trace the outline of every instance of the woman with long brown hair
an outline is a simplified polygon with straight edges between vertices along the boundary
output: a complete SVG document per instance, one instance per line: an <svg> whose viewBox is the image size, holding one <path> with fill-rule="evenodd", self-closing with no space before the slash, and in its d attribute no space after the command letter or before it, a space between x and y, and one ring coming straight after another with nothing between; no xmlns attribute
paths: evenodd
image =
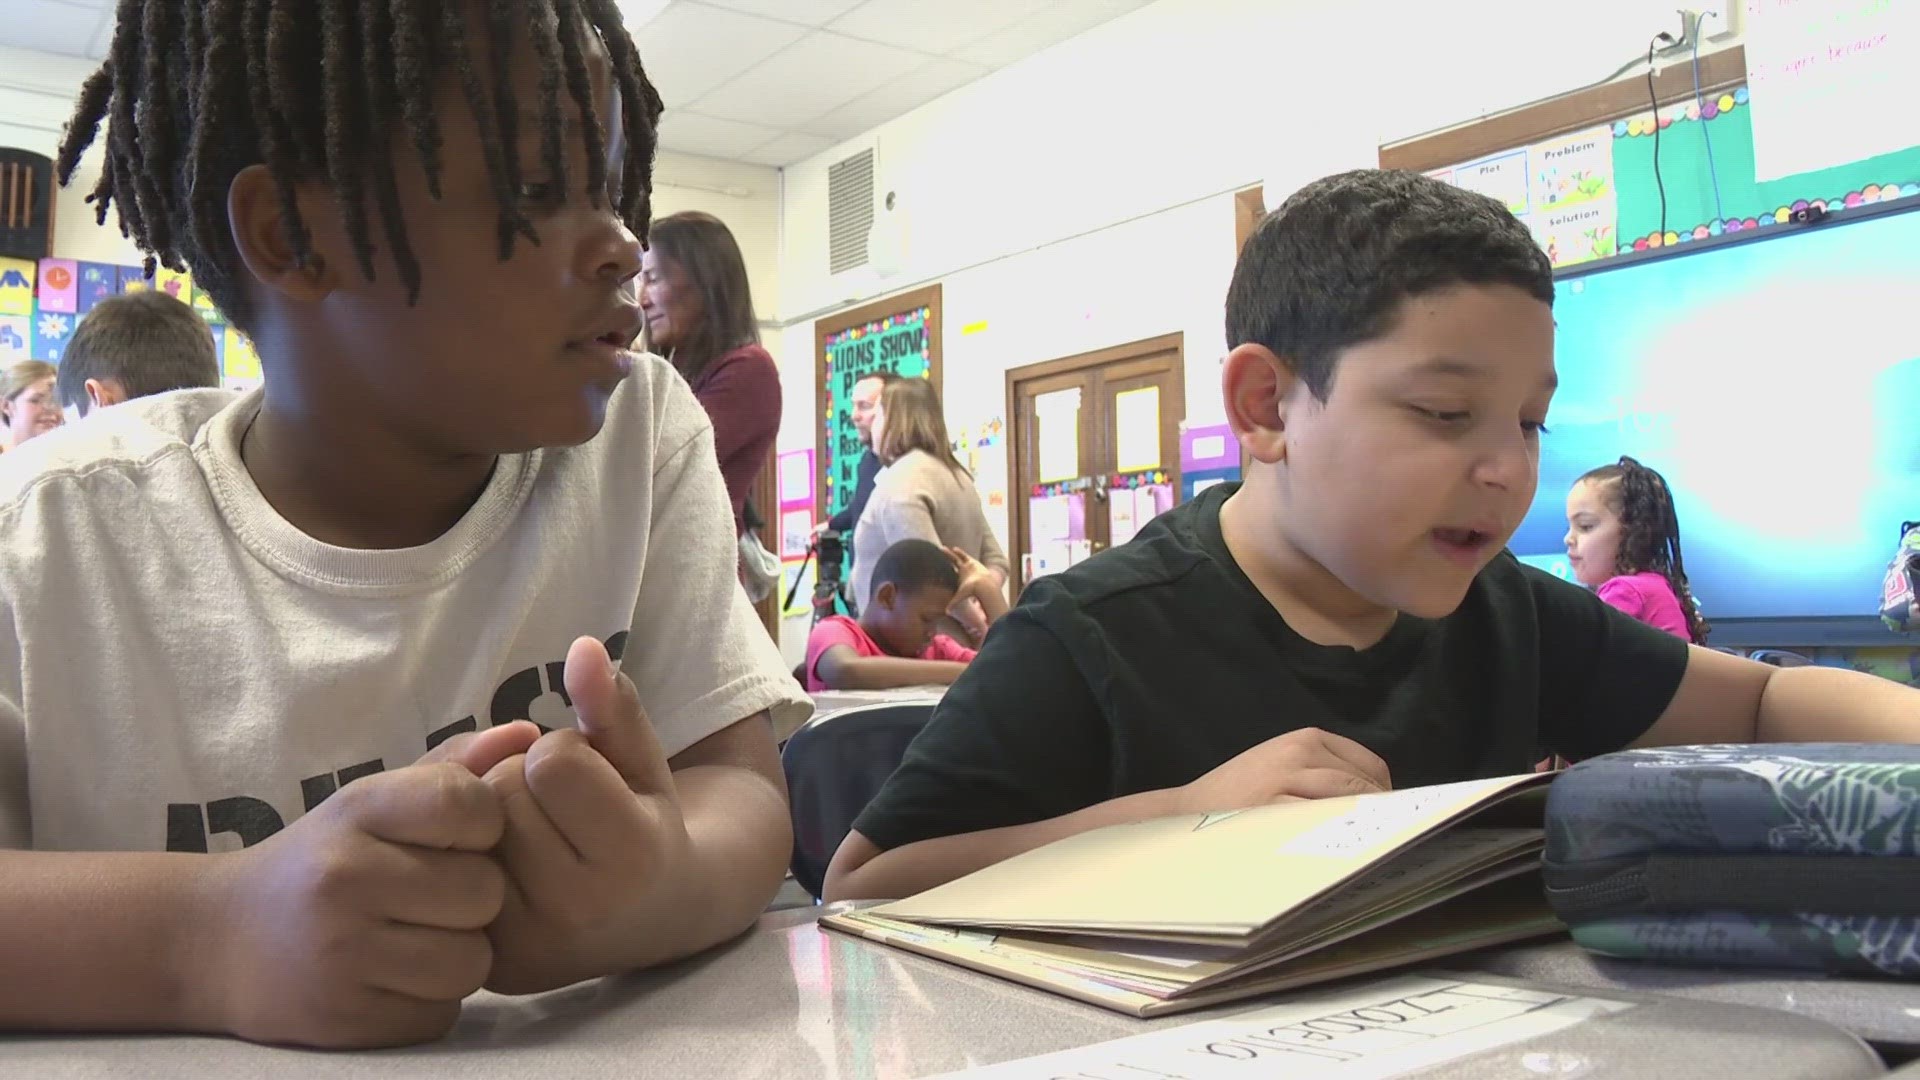
<svg viewBox="0 0 1920 1080"><path fill-rule="evenodd" d="M905 539L922 539L961 553L993 570L1004 587L1010 565L987 521L973 477L953 453L938 392L925 378L900 378L886 384L870 423L871 444L883 467L856 528L852 585L856 602L865 605L876 562L894 544ZM978 612L954 612L976 639L984 630L984 620Z"/></svg>
<svg viewBox="0 0 1920 1080"><path fill-rule="evenodd" d="M782 398L777 366L761 344L742 253L733 235L719 219L704 213L682 212L653 221L641 274L640 301L646 321L646 347L670 360L705 407L713 424L715 449L733 510L735 535L742 531L746 499L774 444L780 421Z"/></svg>

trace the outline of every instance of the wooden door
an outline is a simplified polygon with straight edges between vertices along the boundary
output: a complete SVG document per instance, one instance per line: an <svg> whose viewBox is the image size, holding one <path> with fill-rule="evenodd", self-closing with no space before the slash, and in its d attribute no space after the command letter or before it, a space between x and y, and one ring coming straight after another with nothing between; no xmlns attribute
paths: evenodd
<svg viewBox="0 0 1920 1080"><path fill-rule="evenodd" d="M1126 541L1156 515L1174 505L1180 486L1180 428L1185 417L1182 337L1176 334L1015 370L1008 373L1012 561L1016 587Z"/></svg>

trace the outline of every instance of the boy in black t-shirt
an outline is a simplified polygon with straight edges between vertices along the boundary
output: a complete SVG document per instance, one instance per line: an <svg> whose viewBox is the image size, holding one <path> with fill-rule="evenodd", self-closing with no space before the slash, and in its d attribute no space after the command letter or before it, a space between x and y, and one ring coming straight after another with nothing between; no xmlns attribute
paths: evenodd
<svg viewBox="0 0 1920 1080"><path fill-rule="evenodd" d="M1552 268L1527 231L1498 202L1416 174L1362 170L1312 183L1265 219L1245 246L1227 300L1224 411L1252 462L1243 485L1216 487L1157 520L1130 543L1033 585L995 630L836 855L825 882L828 899L907 896L1051 841L1112 823L1527 772L1543 747L1575 759L1636 745L1771 741L1920 741L1920 693L1867 675L1822 668L1778 669L1690 645L1613 610L1583 589L1517 563L1503 548L1534 498L1540 441L1555 385Z"/></svg>

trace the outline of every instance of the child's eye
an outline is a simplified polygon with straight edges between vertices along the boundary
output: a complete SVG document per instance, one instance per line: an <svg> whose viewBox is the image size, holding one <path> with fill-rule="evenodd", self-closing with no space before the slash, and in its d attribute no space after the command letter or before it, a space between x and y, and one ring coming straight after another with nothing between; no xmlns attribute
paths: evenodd
<svg viewBox="0 0 1920 1080"><path fill-rule="evenodd" d="M1529 437L1537 437L1549 435L1550 431L1544 422L1522 421L1523 429Z"/></svg>
<svg viewBox="0 0 1920 1080"><path fill-rule="evenodd" d="M1471 413L1463 410L1446 410L1430 409L1418 406L1409 406L1415 413L1427 419L1449 425L1462 423L1471 419Z"/></svg>
<svg viewBox="0 0 1920 1080"><path fill-rule="evenodd" d="M534 207L553 207L564 201L564 194L560 189L559 185L547 182L528 182L521 185L518 196L522 203Z"/></svg>

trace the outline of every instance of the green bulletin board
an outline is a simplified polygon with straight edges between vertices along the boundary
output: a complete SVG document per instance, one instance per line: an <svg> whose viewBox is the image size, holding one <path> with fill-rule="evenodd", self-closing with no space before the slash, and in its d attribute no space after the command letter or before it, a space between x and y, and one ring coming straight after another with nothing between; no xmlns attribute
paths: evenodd
<svg viewBox="0 0 1920 1080"><path fill-rule="evenodd" d="M930 308L923 306L833 333L824 340L827 397L824 435L825 509L828 516L841 512L851 499L856 484L858 463L865 449L852 420L852 390L859 381L877 372L890 371L904 377L922 378L931 376L931 341Z"/></svg>
<svg viewBox="0 0 1920 1080"><path fill-rule="evenodd" d="M1764 182L1755 182L1753 131L1745 86L1707 100L1705 114L1692 100L1661 110L1660 171L1667 197L1667 233L1662 242L1677 243L1788 221L1793 210L1817 203L1826 208L1848 207L1920 193L1920 146L1830 169ZM1659 189L1654 182L1651 113L1612 125L1615 178L1619 201L1619 230L1623 244L1639 251L1654 246L1660 223ZM1877 116L1863 108L1852 120L1836 117L1836 122L1891 122L1894 114ZM1718 175L1718 207L1715 202L1714 177Z"/></svg>
<svg viewBox="0 0 1920 1080"><path fill-rule="evenodd" d="M1530 227L1557 267L1788 222L1795 211L1812 206L1832 210L1920 194L1920 145L1846 165L1766 182L1755 181L1754 140L1747 87L1739 86L1661 107L1658 114L1660 180L1665 188L1665 232L1661 231L1661 186L1654 173L1655 113L1650 111L1430 173L1448 181L1499 198ZM1862 109L1860 116L1835 122L1891 122Z"/></svg>

